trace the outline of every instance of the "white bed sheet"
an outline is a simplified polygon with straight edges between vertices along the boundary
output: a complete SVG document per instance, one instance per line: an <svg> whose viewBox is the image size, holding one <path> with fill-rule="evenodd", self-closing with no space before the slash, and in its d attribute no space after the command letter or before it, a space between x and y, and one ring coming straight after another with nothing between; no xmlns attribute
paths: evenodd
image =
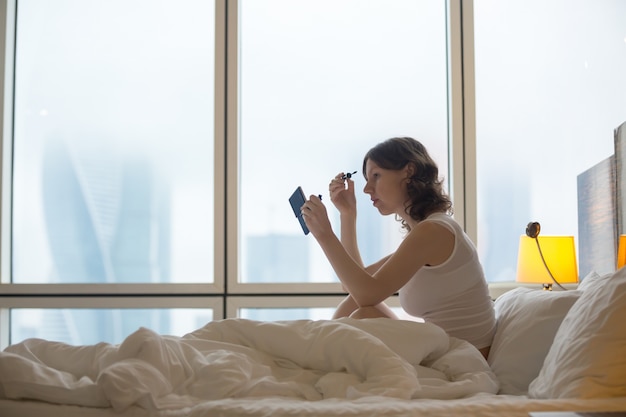
<svg viewBox="0 0 626 417"><path fill-rule="evenodd" d="M125 402L123 408L114 408L133 386L127 378L120 379L119 389L110 395L110 402L92 402L77 397L70 387L74 380L98 363L104 369L110 369L101 356L99 361L93 360L100 351L111 354L135 352L130 358L111 356L116 370L131 370L138 357L146 363L154 363L153 369L161 369L155 358L168 365L161 371L174 386L188 386L177 382L181 377L169 369L172 364L178 370L184 364L194 375L198 369L184 361L188 356L170 356L162 347L179 348L181 338L163 337L143 329L120 346L97 346L77 347L36 340L12 348L13 352L4 354L4 361L0 361L0 382L6 399L0 399L0 417L44 416L49 417L274 417L288 416L307 417L377 416L385 417L404 416L412 417L441 416L527 417L530 411L626 411L626 398L544 400L512 395L495 395L489 366L475 348L463 349L464 345L427 325L405 322L373 319L319 322L293 321L274 323L256 323L244 320L230 320L212 323L183 338L185 346L206 347L218 342L220 347L228 345L235 350L252 349L249 356L260 357L271 352L288 361L289 369L322 369L317 385L324 379L330 394L314 398L291 396L284 390L270 391L253 388L259 381L255 379L237 382L251 384L243 398L227 397L200 398L188 403L177 402L175 407L158 407L163 396L158 393L154 398L157 408L143 401ZM364 386L361 381L376 383L352 396L345 395L350 391L342 386L337 389L333 377L345 381L341 368L363 377L357 379L356 386ZM221 371L212 378L192 380L204 388L224 385L227 381ZM63 369L61 381L70 385L55 385L57 379L48 379L49 372L56 367ZM93 376L79 379L90 381L88 388L100 379ZM414 387L401 381L419 381L419 386ZM228 364L227 370L242 362L238 360ZM27 364L38 371L29 376ZM421 365L431 363L432 369ZM148 398L155 393L147 391Z"/></svg>
<svg viewBox="0 0 626 417"><path fill-rule="evenodd" d="M414 400L401 400L384 397L366 397L355 400L332 399L317 401L278 398L244 399L226 399L207 402L188 409L151 412L139 407L130 407L122 413L115 412L112 408L102 409L50 404L41 402L29 401L0 400L0 416L5 417L43 416L48 417L222 417L337 417L350 416L413 417L440 416L453 417L470 416L493 417L528 417L529 411L626 411L626 397L599 399L579 399L547 400L529 399L523 396L478 394L465 399L445 400L426 399Z"/></svg>
<svg viewBox="0 0 626 417"><path fill-rule="evenodd" d="M164 336L147 329L141 329L131 335L120 345L101 344L85 346L73 346L51 341L32 339L11 346L0 354L0 399L30 399L51 403L98 408L113 407L118 413L133 405L152 411L187 409L204 402L232 398L286 397L311 401L334 398L354 399L373 396L406 399L428 398L447 399L463 398L478 393L497 393L498 381L481 354L467 342L449 337L443 330L431 324L382 319L354 320L259 322L239 318L212 322L185 337Z"/></svg>

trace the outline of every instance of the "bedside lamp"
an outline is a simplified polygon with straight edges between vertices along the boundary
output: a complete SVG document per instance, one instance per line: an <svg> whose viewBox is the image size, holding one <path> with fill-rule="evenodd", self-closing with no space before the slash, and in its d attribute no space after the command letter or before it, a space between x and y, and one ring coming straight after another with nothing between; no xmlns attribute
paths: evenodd
<svg viewBox="0 0 626 417"><path fill-rule="evenodd" d="M553 284L578 283L578 275L574 240L574 236L537 236L533 238L523 234L520 238L518 257L516 281L522 283L533 283L542 284L545 290L551 290Z"/></svg>
<svg viewBox="0 0 626 417"><path fill-rule="evenodd" d="M617 257L617 269L619 269L626 265L626 235L620 235L619 238Z"/></svg>

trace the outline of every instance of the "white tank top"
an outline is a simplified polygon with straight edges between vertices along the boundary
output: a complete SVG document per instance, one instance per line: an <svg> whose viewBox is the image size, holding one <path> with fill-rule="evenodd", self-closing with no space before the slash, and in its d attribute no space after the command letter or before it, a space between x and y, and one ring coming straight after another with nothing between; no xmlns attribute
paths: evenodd
<svg viewBox="0 0 626 417"><path fill-rule="evenodd" d="M443 329L451 336L468 341L479 349L490 346L496 329L496 322L493 304L475 246L456 221L445 213L435 213L423 220L440 224L452 232L455 237L454 248L449 258L438 266L423 266L399 291L401 305L406 312L427 322L432 322Z"/></svg>

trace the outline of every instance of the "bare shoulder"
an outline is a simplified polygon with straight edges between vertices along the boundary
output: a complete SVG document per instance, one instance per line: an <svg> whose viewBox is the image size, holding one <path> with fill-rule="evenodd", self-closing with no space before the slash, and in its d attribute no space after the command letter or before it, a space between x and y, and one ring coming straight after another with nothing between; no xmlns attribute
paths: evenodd
<svg viewBox="0 0 626 417"><path fill-rule="evenodd" d="M428 221L426 222L421 222L414 227L405 238L406 243L416 248L422 253L425 258L425 264L433 266L445 262L450 256L454 250L455 240L454 233L445 226L437 223Z"/></svg>
<svg viewBox="0 0 626 417"><path fill-rule="evenodd" d="M454 233L447 227L443 225L433 221L422 221L415 226L408 235L415 234L430 239L440 237L446 238L447 237L454 237Z"/></svg>

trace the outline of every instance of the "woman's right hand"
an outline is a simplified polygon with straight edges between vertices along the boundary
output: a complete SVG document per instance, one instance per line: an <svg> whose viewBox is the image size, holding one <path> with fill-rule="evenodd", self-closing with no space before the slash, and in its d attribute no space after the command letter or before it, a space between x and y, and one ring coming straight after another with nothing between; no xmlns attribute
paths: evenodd
<svg viewBox="0 0 626 417"><path fill-rule="evenodd" d="M332 179L329 185L329 191L330 199L341 214L351 214L356 215L356 200L354 188L354 181L349 178L344 179L342 178L345 174L341 172Z"/></svg>

